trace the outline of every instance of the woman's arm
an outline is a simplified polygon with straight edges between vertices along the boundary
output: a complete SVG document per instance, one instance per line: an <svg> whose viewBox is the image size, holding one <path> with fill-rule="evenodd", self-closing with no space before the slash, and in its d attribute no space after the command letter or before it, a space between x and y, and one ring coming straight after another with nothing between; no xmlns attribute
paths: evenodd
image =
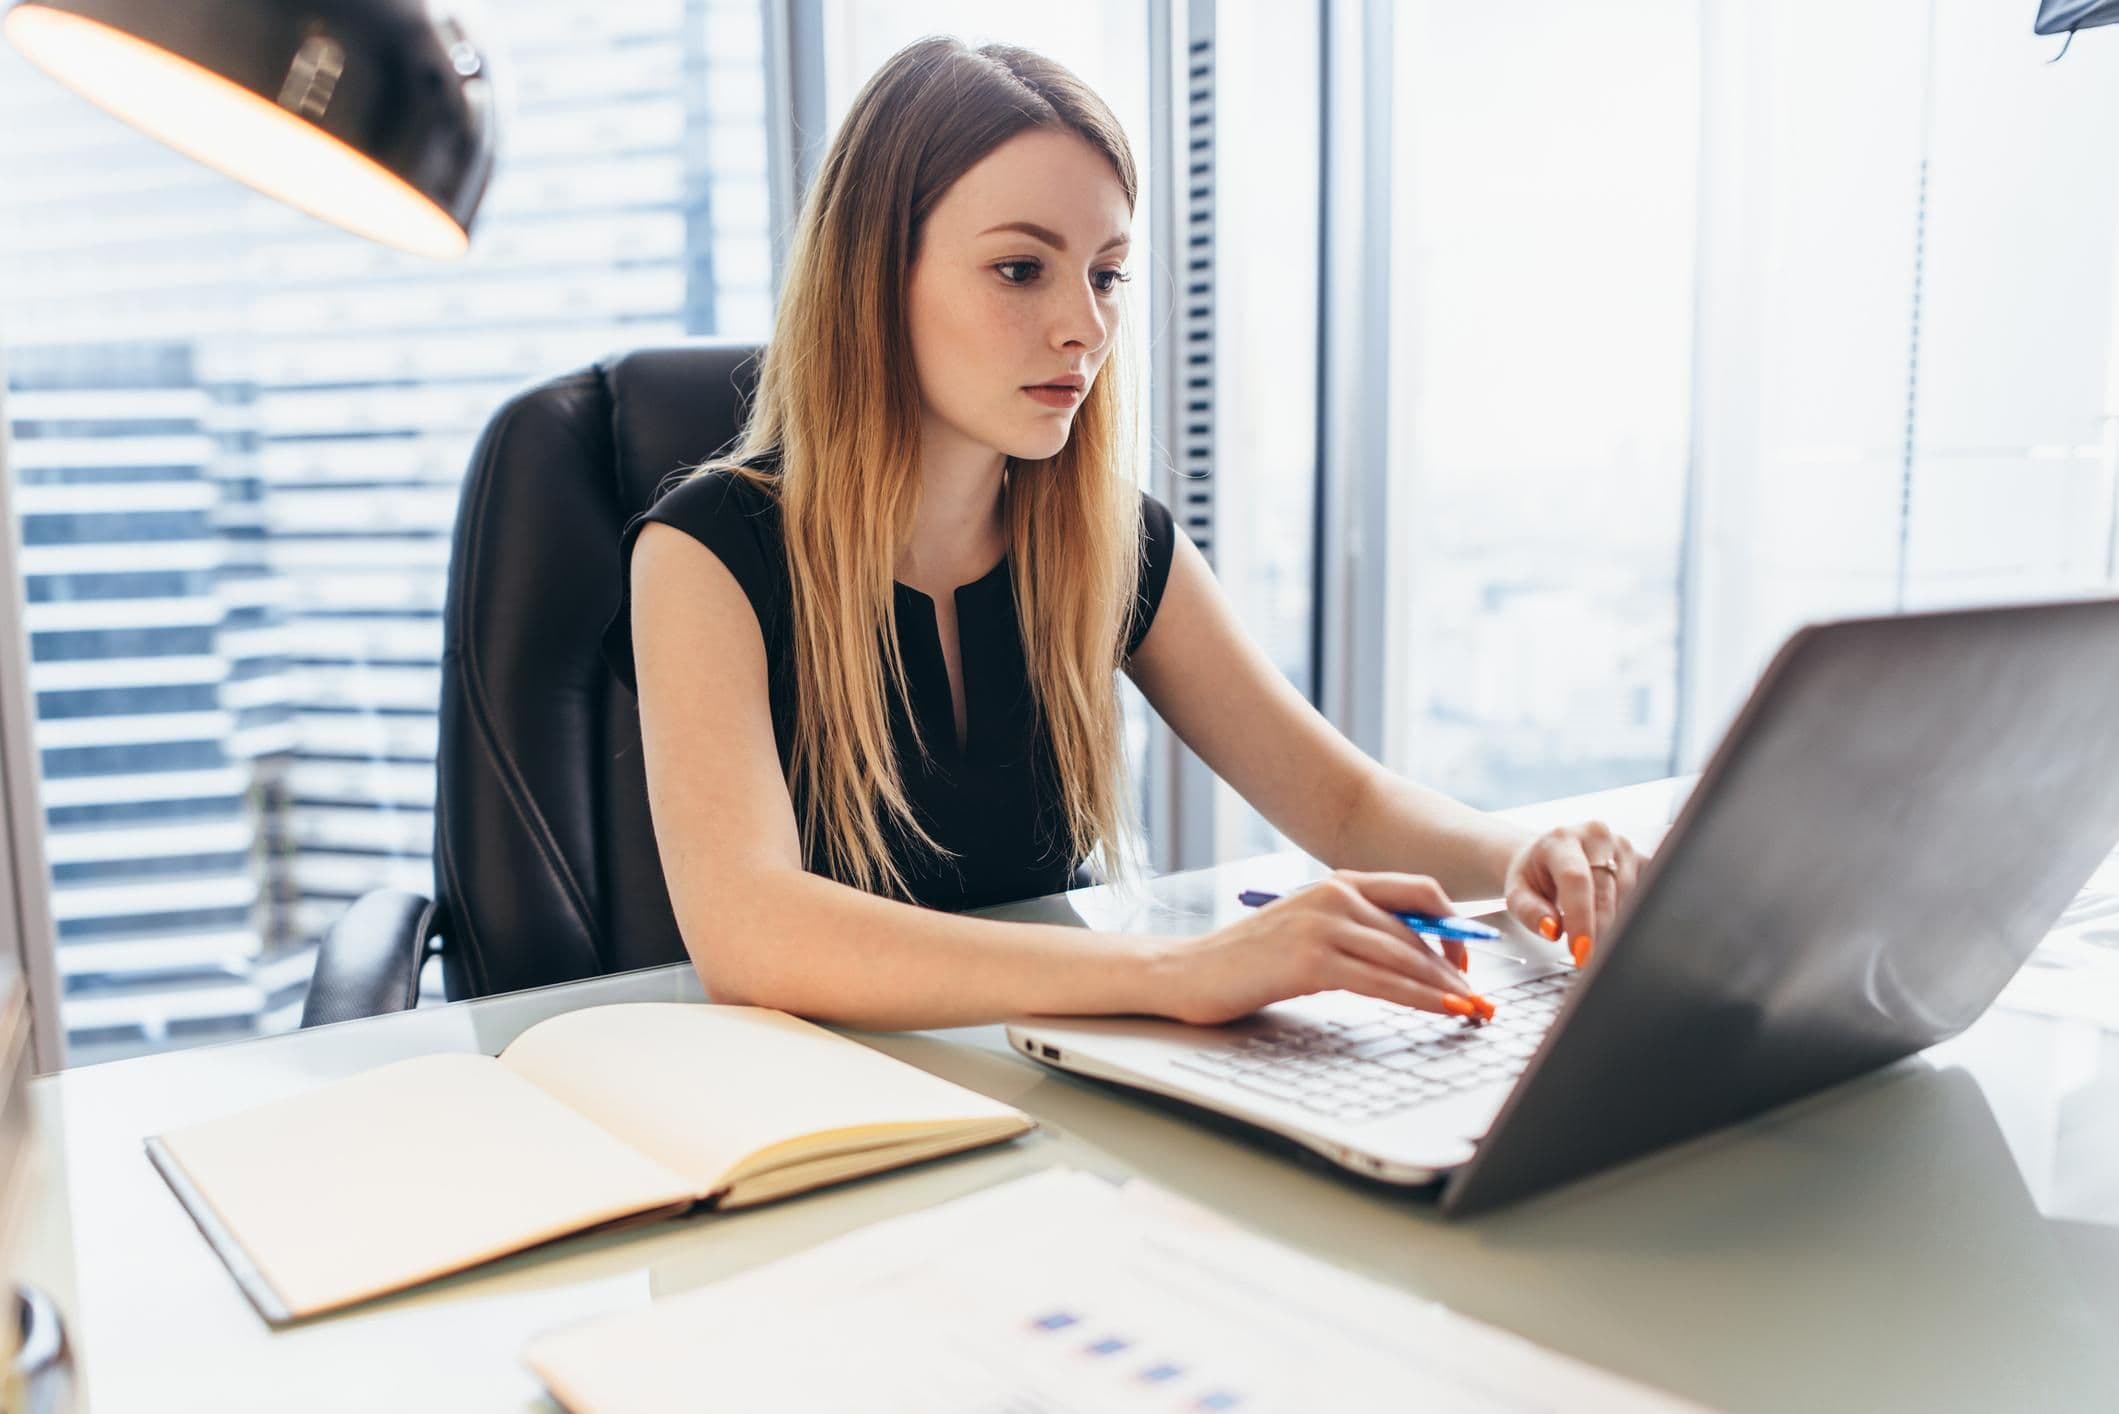
<svg viewBox="0 0 2119 1414"><path fill-rule="evenodd" d="M1391 772L1371 761L1361 790L1344 821L1330 863L1337 867L1372 870L1414 867L1406 861L1420 860L1419 871L1433 876L1457 899L1501 897L1509 863L1533 837L1529 831Z"/></svg>
<svg viewBox="0 0 2119 1414"><path fill-rule="evenodd" d="M686 934L686 942L713 1001L770 1006L805 1016L876 1031L969 1025L1029 1014L1157 1013L1163 1009L1150 985L1150 965L1158 940L1062 925L979 919L886 899L799 869L750 876Z"/></svg>
<svg viewBox="0 0 2119 1414"><path fill-rule="evenodd" d="M1361 751L1298 694L1249 637L1199 551L1180 530L1168 583L1151 628L1131 661L1131 673L1153 707L1203 760L1301 849L1337 869L1409 871L1432 877L1452 899L1504 897L1511 914L1550 939L1569 934L1579 962L1607 928L1635 883L1640 860L1632 845L1599 821L1534 834L1390 772Z"/></svg>
<svg viewBox="0 0 2119 1414"><path fill-rule="evenodd" d="M1152 624L1131 662L1131 674L1153 707L1201 759L1302 850L1334 868L1409 871L1431 876L1453 897L1497 897L1508 862L1529 837L1514 826L1389 772L1354 745L1297 692L1247 633L1200 552L1179 529L1168 583Z"/></svg>

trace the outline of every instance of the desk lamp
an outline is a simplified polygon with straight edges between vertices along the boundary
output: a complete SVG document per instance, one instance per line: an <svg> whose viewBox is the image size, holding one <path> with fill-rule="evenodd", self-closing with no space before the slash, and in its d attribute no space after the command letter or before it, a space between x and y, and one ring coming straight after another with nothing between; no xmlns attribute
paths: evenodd
<svg viewBox="0 0 2119 1414"><path fill-rule="evenodd" d="M2119 23L2119 0L2039 0L2039 8L2034 24L2034 34L2049 35L2065 32L2068 38L2056 60L2067 52L2076 29Z"/></svg>
<svg viewBox="0 0 2119 1414"><path fill-rule="evenodd" d="M0 28L19 51L65 86L181 152L312 215L398 249L437 258L461 255L493 165L496 128L492 87L483 57L458 23L417 0L14 0Z"/></svg>

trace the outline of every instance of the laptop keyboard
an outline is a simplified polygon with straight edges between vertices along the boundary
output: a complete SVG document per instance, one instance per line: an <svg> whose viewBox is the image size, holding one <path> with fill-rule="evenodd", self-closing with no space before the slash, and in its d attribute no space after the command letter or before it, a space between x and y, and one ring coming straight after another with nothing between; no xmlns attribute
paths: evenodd
<svg viewBox="0 0 2119 1414"><path fill-rule="evenodd" d="M1321 1022L1276 1021L1233 1042L1197 1050L1175 1060L1176 1065L1297 1106L1323 1117L1355 1122L1378 1118L1462 1091L1512 1079L1523 1071L1577 975L1566 971L1486 993L1496 1006L1495 1020L1483 1026L1377 1001L1373 1015Z"/></svg>

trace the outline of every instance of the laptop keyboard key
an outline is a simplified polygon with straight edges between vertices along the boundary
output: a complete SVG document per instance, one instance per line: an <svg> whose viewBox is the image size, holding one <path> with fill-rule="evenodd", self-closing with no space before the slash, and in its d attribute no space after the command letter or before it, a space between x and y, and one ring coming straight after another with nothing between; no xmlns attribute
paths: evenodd
<svg viewBox="0 0 2119 1414"><path fill-rule="evenodd" d="M1360 1002L1369 1012L1348 1012L1322 1023L1280 1022L1175 1060L1182 1067L1297 1106L1321 1117L1357 1122L1396 1113L1466 1089L1498 1083L1519 1075L1535 1052L1575 977L1569 972L1488 993L1501 1010L1494 1024L1469 1028L1456 1020L1373 1001Z"/></svg>

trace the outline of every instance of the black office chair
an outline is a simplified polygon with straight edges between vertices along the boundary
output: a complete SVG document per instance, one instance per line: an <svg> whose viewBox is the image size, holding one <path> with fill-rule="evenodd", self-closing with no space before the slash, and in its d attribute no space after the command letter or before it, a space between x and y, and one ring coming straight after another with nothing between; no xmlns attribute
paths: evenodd
<svg viewBox="0 0 2119 1414"><path fill-rule="evenodd" d="M447 997L473 997L684 960L648 814L636 702L600 657L599 634L617 603L620 532L675 473L732 445L754 385L758 344L703 342L627 353L538 385L512 398L491 419L474 449L455 523L445 615L434 846L437 898L383 889L358 899L322 943L302 1016L303 1027L413 1007L424 962L438 947Z"/></svg>

